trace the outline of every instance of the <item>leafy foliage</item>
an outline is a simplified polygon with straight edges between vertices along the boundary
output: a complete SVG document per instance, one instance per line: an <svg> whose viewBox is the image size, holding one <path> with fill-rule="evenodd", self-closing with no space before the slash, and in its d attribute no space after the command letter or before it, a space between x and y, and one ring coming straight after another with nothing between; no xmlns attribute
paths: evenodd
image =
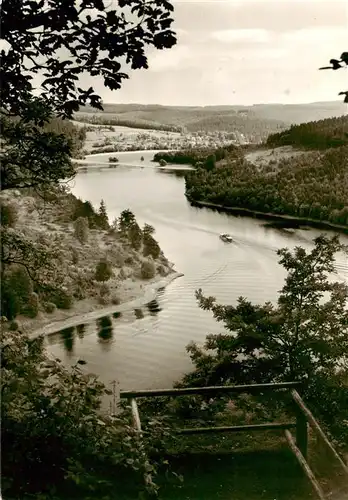
<svg viewBox="0 0 348 500"><path fill-rule="evenodd" d="M86 75L103 77L105 86L116 90L128 75L121 70L120 60L133 69L148 68L144 49L149 45L159 49L169 48L177 42L170 28L172 4L165 0L119 0L117 11L102 0L82 0L78 5L72 0L61 2L54 0L3 0L2 5L0 37L8 43L8 49L0 52L0 75L1 173L3 189L35 188L41 194L57 187L60 182L71 178L76 174L70 156L77 155L85 136L85 129L78 131L67 120L64 124L56 117L68 118L83 104L89 103L102 110L100 97L91 88L80 88L79 77ZM147 489L152 492L157 491L153 481L153 467L148 461L144 450L125 419L111 422L99 415L101 399L106 393L104 386L93 377L86 376L76 364L70 372L59 362L48 360L44 354L42 340L30 341L13 321L2 337L2 440L4 461L2 489L8 497L22 498L42 494L53 497L59 488L65 490L65 497L76 498L76 491L87 499L95 492L97 498L109 498L117 472L122 487L125 470L134 470L130 484L139 485L139 476L145 476ZM19 291L7 286L4 302L9 319L21 310L23 296L27 297L25 308L32 317L37 313L40 298L52 309L52 304L60 308L70 308L74 298L63 285L64 279L57 265L61 253L42 241L37 243L22 233L3 227L1 231L1 275L8 277L16 264L28 278ZM77 213L75 218L87 216L97 226L99 220L93 209L83 204L84 213ZM42 76L40 98L33 83L35 74ZM105 211L101 214L101 224L106 226Z"/></svg>
<svg viewBox="0 0 348 500"><path fill-rule="evenodd" d="M61 134L68 138L71 142L72 147L71 149L71 153L74 158L78 158L81 154L84 144L86 137L86 126L79 127L73 124L70 120L54 117L48 122L43 125L43 130L47 132L51 132L57 134Z"/></svg>
<svg viewBox="0 0 348 500"><path fill-rule="evenodd" d="M30 0L21 1L3 0L2 8L0 36L10 47L0 52L0 77L3 84L0 90L1 107L0 119L2 143L1 164L2 189L40 187L74 177L75 172L69 157L77 151L67 133L68 126L59 134L49 126L57 114L63 117L71 117L73 112L78 110L80 104L90 103L102 110L101 100L92 87L85 89L79 87L79 76L86 72L92 76L102 76L106 87L117 90L128 75L122 72L119 59L124 57L132 69L147 68L146 45L151 45L159 49L169 48L176 43L174 33L170 30L172 5L167 1L142 1L120 2L117 10L110 9L103 0L83 0L78 8L73 2L63 3L53 0L34 2ZM32 76L39 73L43 76L41 97L36 97ZM80 147L84 137L85 131L81 130L76 135ZM131 17L126 13L130 5L132 10ZM69 54L61 60L62 50ZM92 20L91 8L95 13Z"/></svg>
<svg viewBox="0 0 348 500"><path fill-rule="evenodd" d="M143 262L141 266L141 275L142 279L150 279L154 277L155 273L155 266L153 261L147 260Z"/></svg>
<svg viewBox="0 0 348 500"><path fill-rule="evenodd" d="M348 52L343 52L341 55L340 59L331 59L330 62L331 66L323 67L319 68L320 70L324 70L329 69L336 70L348 67ZM348 104L348 91L342 91L337 95L345 95L344 102ZM345 64L340 64L343 63Z"/></svg>
<svg viewBox="0 0 348 500"><path fill-rule="evenodd" d="M190 386L201 386L227 384L264 383L297 380L306 381L305 395L311 405L333 431L348 434L344 421L348 418L347 406L341 406L347 391L348 341L348 286L341 282L334 282L330 279L335 269L334 259L337 252L347 250L339 241L337 235L331 238L321 235L314 240L314 248L309 252L298 246L292 252L285 248L278 250L279 262L288 273L276 305L268 302L262 305L255 305L241 296L235 306L217 304L215 297L204 297L201 289L195 292L200 308L212 312L216 320L223 323L226 332L215 335L208 335L203 349L192 343L187 348L196 370L184 377L183 384ZM322 406L322 400L317 396L320 390L325 391L326 404ZM334 416L333 407L340 417L340 423Z"/></svg>
<svg viewBox="0 0 348 500"><path fill-rule="evenodd" d="M17 220L18 216L15 206L13 204L0 202L0 218L2 227L14 227Z"/></svg>
<svg viewBox="0 0 348 500"><path fill-rule="evenodd" d="M59 309L69 309L72 307L73 303L73 297L66 289L57 287L52 290L52 291L45 295L45 298L49 300L51 302Z"/></svg>
<svg viewBox="0 0 348 500"><path fill-rule="evenodd" d="M100 411L102 399L111 394L94 375L89 375L80 367L87 364L80 359L71 369L65 368L60 360L48 359L44 352L42 338L32 341L22 332L5 330L1 339L2 360L1 375L2 407L2 492L6 498L38 498L39 493L45 498L111 498L116 487L118 495L124 486L125 477L134 487L132 498L136 497L137 488L140 490L145 473L147 491L156 492L156 486L153 481L155 470L153 465L148 462L146 451L149 443L146 435L142 446L125 415L120 414L117 419L105 418Z"/></svg>
<svg viewBox="0 0 348 500"><path fill-rule="evenodd" d="M32 187L40 187L50 184L56 184L61 180L72 178L75 172L70 159L73 147L71 140L64 135L41 129L26 116L16 119L0 115L1 136L5 145L1 152L1 167L2 189L14 189ZM27 103L27 113L35 116L35 100ZM47 113L47 120L51 119L51 114Z"/></svg>
<svg viewBox="0 0 348 500"><path fill-rule="evenodd" d="M207 171L203 169L199 169L186 175L186 195L189 199L217 204L229 207L244 208L261 212L303 217L309 219L325 221L342 225L348 225L348 190L347 147L341 147L322 153L309 153L295 158L283 159L276 165L257 167L245 161L230 162L223 168Z"/></svg>
<svg viewBox="0 0 348 500"><path fill-rule="evenodd" d="M50 289L56 281L60 281L59 269L51 264L60 257L58 250L48 249L44 244L34 243L28 238L21 234L11 229L1 231L1 259L2 271L5 273L9 266L16 265L23 266L33 282L42 290Z"/></svg>
<svg viewBox="0 0 348 500"><path fill-rule="evenodd" d="M40 304L38 295L34 292L30 294L22 312L26 315L31 318L35 318L38 314L39 312L39 308Z"/></svg>
<svg viewBox="0 0 348 500"><path fill-rule="evenodd" d="M74 225L75 235L78 240L82 244L86 243L88 239L88 232L89 228L88 223L88 219L84 217L79 217L74 221Z"/></svg>
<svg viewBox="0 0 348 500"><path fill-rule="evenodd" d="M112 269L111 263L104 259L100 260L96 267L95 278L98 281L105 282L103 281L108 281L111 277L113 272Z"/></svg>
<svg viewBox="0 0 348 500"><path fill-rule="evenodd" d="M9 51L1 53L1 79L3 83L0 94L2 106L12 114L21 115L28 97L33 92L32 75L42 71L44 79L41 85L43 89L42 98L53 103L55 111L63 116L71 116L72 112L78 110L79 105L89 102L95 107L102 109L100 97L94 93L93 88L84 89L79 87L79 76L86 72L93 76L101 76L105 86L112 90L119 89L123 80L129 76L121 70L120 58L126 57L126 62L133 69L148 68L145 48L148 44L158 49L171 48L176 42L175 34L170 29L172 22L170 14L173 10L171 3L165 0L161 1L139 0L119 1L117 10L110 8L104 0L83 0L79 6L72 2L42 1L35 3L29 0L21 1L4 0L2 4L1 29L1 36L10 46ZM65 59L60 58L62 49L66 54ZM96 13L91 15L91 8Z"/></svg>
<svg viewBox="0 0 348 500"><path fill-rule="evenodd" d="M10 267L3 277L2 283L1 306L2 314L6 316L8 319L12 319L20 312L25 312L26 307L33 292L33 284L25 267L15 265Z"/></svg>

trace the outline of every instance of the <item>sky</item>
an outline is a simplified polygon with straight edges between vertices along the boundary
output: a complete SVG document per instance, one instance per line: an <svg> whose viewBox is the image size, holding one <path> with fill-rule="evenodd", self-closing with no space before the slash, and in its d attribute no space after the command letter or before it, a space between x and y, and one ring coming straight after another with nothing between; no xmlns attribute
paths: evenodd
<svg viewBox="0 0 348 500"><path fill-rule="evenodd" d="M174 0L173 28L177 33L178 42L174 48L160 51L148 50L149 69L130 72L130 80L124 82L121 90L113 92L103 88L102 82L92 82L106 103L152 103L172 105L213 105L267 103L271 102L296 103L339 100L338 92L348 88L348 70L330 71L318 71L319 66L326 66L331 58L339 58L342 52L348 49L348 0L279 0L273 1L249 0Z"/></svg>

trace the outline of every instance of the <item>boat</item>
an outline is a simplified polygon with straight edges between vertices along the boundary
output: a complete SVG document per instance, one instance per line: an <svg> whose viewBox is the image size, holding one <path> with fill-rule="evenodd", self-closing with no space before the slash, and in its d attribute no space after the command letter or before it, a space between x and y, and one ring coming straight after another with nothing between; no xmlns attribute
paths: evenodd
<svg viewBox="0 0 348 500"><path fill-rule="evenodd" d="M220 239L225 242L229 243L233 242L232 236L227 233L223 233L221 234L220 235Z"/></svg>

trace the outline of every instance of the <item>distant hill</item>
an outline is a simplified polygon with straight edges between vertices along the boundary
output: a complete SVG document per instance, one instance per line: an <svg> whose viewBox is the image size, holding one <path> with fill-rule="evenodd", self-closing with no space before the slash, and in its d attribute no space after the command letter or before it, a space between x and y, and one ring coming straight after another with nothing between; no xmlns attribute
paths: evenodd
<svg viewBox="0 0 348 500"><path fill-rule="evenodd" d="M269 134L285 130L289 125L336 116L342 116L345 112L345 105L339 100L334 102L286 105L278 104L258 104L250 106L213 106L199 107L195 106L191 107L132 104L104 104L104 112L99 112L88 106L84 107L75 115L75 119L84 119L98 123L117 124L140 125L144 128L161 128L175 130L182 128L190 132L204 131L208 132L215 131L240 132L248 141L257 142L265 139Z"/></svg>
<svg viewBox="0 0 348 500"><path fill-rule="evenodd" d="M330 102L317 102L305 104L255 104L252 108L258 117L263 118L281 120L289 124L297 124L312 121L341 116L347 113L347 106L341 101L332 101Z"/></svg>

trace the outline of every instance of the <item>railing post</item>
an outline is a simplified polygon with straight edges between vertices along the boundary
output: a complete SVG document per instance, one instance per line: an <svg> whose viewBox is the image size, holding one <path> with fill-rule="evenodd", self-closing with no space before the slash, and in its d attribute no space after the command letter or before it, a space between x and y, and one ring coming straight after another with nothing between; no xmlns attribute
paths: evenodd
<svg viewBox="0 0 348 500"><path fill-rule="evenodd" d="M308 425L306 417L301 410L297 409L296 414L296 444L298 448L301 452L304 458L307 460L308 450Z"/></svg>

